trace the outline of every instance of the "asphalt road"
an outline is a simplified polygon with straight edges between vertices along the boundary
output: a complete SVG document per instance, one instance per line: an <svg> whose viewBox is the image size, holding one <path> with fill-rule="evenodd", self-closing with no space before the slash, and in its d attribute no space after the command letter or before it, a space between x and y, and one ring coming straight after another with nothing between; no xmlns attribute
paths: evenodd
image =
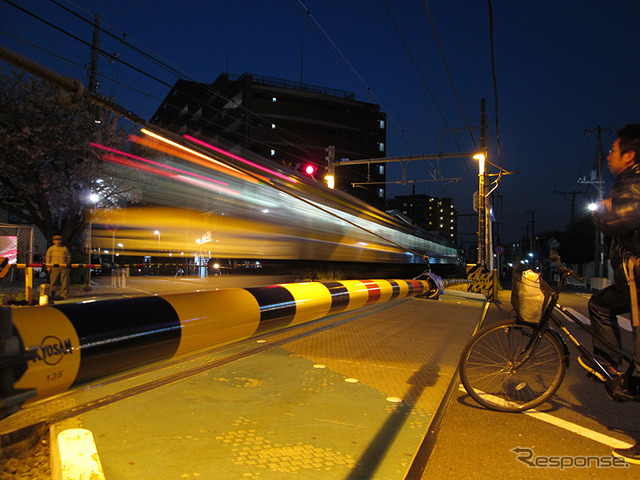
<svg viewBox="0 0 640 480"><path fill-rule="evenodd" d="M577 350L570 344L571 362L563 383L550 402L536 409L546 415L535 416L523 413L501 413L488 410L474 402L461 387L456 389L443 417L440 431L422 478L468 478L521 479L554 478L573 479L596 478L637 479L640 475L640 466L615 466L611 459L612 446L618 443L634 443L640 440L640 403L615 403L606 396L602 385L588 380L584 371L577 363ZM563 292L560 303L586 316L589 292L577 291L572 293ZM577 337L588 346L592 342L582 334ZM630 347L631 334L627 333L623 340ZM501 308L508 310L510 306L502 304ZM492 306L494 317L497 306Z"/></svg>

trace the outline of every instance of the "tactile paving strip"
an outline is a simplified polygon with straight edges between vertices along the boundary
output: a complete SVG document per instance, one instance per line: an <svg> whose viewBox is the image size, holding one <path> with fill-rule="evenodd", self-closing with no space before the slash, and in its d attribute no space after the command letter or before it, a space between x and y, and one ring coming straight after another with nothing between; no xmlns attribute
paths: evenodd
<svg viewBox="0 0 640 480"><path fill-rule="evenodd" d="M462 305L413 299L384 310L358 316L352 321L160 388L82 415L82 424L93 432L107 478L137 479L182 478L258 478L262 480L279 479L292 474L298 479L403 478L438 406L455 369L460 351L478 320L482 305ZM274 342L279 335L265 337L267 342Z"/></svg>

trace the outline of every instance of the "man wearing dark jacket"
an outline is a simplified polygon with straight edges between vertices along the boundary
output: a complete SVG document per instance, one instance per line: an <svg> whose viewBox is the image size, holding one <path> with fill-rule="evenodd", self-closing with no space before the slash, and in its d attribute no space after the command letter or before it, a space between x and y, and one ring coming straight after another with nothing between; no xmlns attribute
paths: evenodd
<svg viewBox="0 0 640 480"><path fill-rule="evenodd" d="M635 258L640 259L640 124L627 125L620 130L607 158L609 170L615 176L609 196L600 205L594 214L595 226L611 239L610 260L614 275L614 284L599 291L592 296L589 302L589 314L593 327L605 340L614 345L621 346L621 338L617 315L631 312L632 294L638 298L640 283L640 267L633 268ZM614 376L618 375L622 362L620 355L599 341L594 339L594 354L605 368ZM631 463L640 464L640 441L634 447L627 449L616 449L613 454ZM640 373L640 333L636 317L633 328L634 358L637 374ZM636 288L631 291L629 284L630 275L635 275ZM580 364L590 370L584 359L578 358Z"/></svg>

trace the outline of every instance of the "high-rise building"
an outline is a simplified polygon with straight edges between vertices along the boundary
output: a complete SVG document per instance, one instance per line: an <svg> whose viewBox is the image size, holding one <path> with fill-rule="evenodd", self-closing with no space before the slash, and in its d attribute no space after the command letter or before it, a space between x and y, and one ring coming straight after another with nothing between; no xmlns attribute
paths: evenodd
<svg viewBox="0 0 640 480"><path fill-rule="evenodd" d="M307 165L315 166L314 179L323 182L328 166L328 148L333 145L336 161L386 157L386 114L381 111L378 105L355 100L355 93L246 73L237 77L223 72L212 84L178 80L152 118L150 122L178 134L187 134L212 141L223 140L227 144L237 145L287 167L300 171ZM367 165L340 166L336 168L336 188L342 189L381 209L385 208L385 165L372 163Z"/></svg>
<svg viewBox="0 0 640 480"><path fill-rule="evenodd" d="M404 216L408 218L417 226L425 230L438 232L443 237L457 244L457 212L451 198L437 198L424 194L412 195L397 196L389 202L389 208L397 210Z"/></svg>

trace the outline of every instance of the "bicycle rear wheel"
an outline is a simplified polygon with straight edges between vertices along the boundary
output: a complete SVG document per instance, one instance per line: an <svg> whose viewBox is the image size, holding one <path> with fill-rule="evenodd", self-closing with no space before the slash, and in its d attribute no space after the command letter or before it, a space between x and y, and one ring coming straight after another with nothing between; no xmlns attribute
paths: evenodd
<svg viewBox="0 0 640 480"><path fill-rule="evenodd" d="M527 353L526 348L538 333L535 326L509 320L498 324L490 325L479 331L471 338L462 353L460 364L460 379L468 394L480 404L490 409L505 412L517 412L533 408L548 400L557 390L563 379L566 371L565 350L561 341L549 331L545 331L527 360L522 363Z"/></svg>

